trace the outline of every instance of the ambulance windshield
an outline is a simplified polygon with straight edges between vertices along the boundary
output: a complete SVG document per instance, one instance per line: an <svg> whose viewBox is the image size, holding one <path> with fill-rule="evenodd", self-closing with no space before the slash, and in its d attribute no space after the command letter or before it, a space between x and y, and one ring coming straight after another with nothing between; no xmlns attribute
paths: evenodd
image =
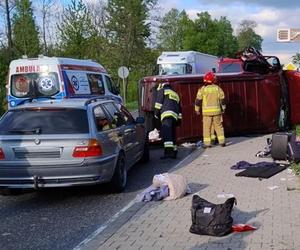
<svg viewBox="0 0 300 250"><path fill-rule="evenodd" d="M54 71L49 73L31 73L15 74L11 76L11 95L20 98L28 98L49 97L54 95L59 92L59 88L58 75Z"/></svg>

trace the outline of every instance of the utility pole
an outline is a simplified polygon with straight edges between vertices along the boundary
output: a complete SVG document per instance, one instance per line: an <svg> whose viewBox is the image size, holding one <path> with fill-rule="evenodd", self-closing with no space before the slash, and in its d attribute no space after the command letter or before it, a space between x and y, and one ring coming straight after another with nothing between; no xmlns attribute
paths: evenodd
<svg viewBox="0 0 300 250"><path fill-rule="evenodd" d="M8 46L9 60L11 60L12 56L12 46L13 48L12 41L12 37L11 22L10 15L9 4L8 0L5 0L5 7L7 23L7 32Z"/></svg>

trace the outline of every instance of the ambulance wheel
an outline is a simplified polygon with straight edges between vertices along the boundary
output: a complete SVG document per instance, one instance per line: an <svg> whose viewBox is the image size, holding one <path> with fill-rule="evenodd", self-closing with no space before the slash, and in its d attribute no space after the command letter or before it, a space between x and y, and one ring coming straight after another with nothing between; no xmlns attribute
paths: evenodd
<svg viewBox="0 0 300 250"><path fill-rule="evenodd" d="M120 193L121 192L125 189L127 181L127 175L126 160L124 154L121 152L118 158L114 174L110 183L110 185L112 192L116 193Z"/></svg>

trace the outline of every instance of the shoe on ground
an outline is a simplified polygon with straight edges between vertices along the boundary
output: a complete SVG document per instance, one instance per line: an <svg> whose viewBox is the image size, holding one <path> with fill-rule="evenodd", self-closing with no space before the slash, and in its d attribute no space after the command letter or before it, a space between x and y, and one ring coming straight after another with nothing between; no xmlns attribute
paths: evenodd
<svg viewBox="0 0 300 250"><path fill-rule="evenodd" d="M218 141L216 140L212 140L211 144L213 145L217 145L218 143Z"/></svg>
<svg viewBox="0 0 300 250"><path fill-rule="evenodd" d="M203 145L202 148L206 149L207 148L211 148L213 146L209 145Z"/></svg>
<svg viewBox="0 0 300 250"><path fill-rule="evenodd" d="M224 143L219 145L221 145L221 147L225 147L227 145Z"/></svg>

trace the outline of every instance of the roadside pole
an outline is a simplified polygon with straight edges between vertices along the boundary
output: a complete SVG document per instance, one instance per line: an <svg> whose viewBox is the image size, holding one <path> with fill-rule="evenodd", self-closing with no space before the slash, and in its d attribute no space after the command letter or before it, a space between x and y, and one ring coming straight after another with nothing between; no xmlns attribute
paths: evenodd
<svg viewBox="0 0 300 250"><path fill-rule="evenodd" d="M118 75L121 79L122 77L123 83L123 97L124 105L126 105L126 89L125 80L128 76L129 75L129 71L127 67L123 66L121 66L118 70Z"/></svg>

